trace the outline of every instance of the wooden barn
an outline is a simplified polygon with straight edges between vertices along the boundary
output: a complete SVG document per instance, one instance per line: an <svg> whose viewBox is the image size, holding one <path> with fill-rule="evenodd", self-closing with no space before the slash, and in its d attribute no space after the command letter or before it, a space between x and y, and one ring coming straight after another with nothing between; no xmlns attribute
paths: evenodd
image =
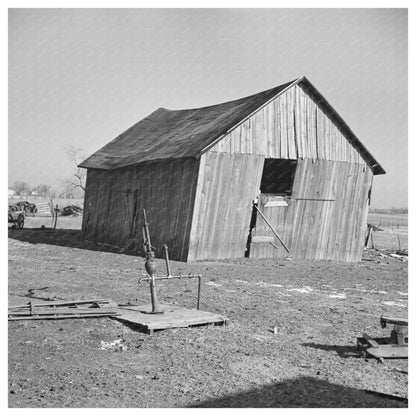
<svg viewBox="0 0 416 416"><path fill-rule="evenodd" d="M168 245L171 259L183 261L240 258L247 256L257 258L277 258L289 255L294 258L329 259L344 261L359 261L362 254L373 175L386 173L329 103L304 76L296 80L242 99L197 109L179 110L158 109L114 139L79 165L87 170L83 220L83 239L123 247L131 240L141 240L142 208L146 209L151 229L152 242L159 250L164 243Z"/></svg>

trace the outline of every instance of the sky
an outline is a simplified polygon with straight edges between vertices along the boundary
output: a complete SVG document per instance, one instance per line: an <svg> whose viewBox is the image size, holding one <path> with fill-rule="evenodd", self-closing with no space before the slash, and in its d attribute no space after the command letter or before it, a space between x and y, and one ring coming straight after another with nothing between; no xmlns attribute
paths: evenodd
<svg viewBox="0 0 416 416"><path fill-rule="evenodd" d="M9 9L8 104L8 184L21 180L34 186L43 183L58 189L62 180L71 177L74 167L64 154L70 145L80 148L89 156L129 127L159 107L171 109L196 108L236 99L265 90L305 75L333 106L388 174L373 177L372 208L407 207L408 203L408 39L407 9Z"/></svg>

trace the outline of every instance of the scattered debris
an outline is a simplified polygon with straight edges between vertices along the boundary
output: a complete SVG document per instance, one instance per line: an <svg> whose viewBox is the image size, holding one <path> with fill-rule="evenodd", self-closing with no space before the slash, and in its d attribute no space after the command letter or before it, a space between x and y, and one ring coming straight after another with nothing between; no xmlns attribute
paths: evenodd
<svg viewBox="0 0 416 416"><path fill-rule="evenodd" d="M345 299L346 297L345 293L336 293L334 294L328 295L328 297L332 298Z"/></svg>
<svg viewBox="0 0 416 416"><path fill-rule="evenodd" d="M282 287L282 285L280 284L275 284L271 283L271 284L260 281L253 282L249 282L244 280L236 279L235 282L240 283L241 283L252 286L258 286L266 288L273 287Z"/></svg>
<svg viewBox="0 0 416 416"><path fill-rule="evenodd" d="M64 207L61 212L61 215L64 216L68 216L72 215L73 216L77 216L83 212L83 210L80 206L76 205L70 205L65 207Z"/></svg>
<svg viewBox="0 0 416 416"><path fill-rule="evenodd" d="M383 301L382 303L387 306L395 306L404 307L406 306L402 303L398 303L393 301Z"/></svg>
<svg viewBox="0 0 416 416"><path fill-rule="evenodd" d="M302 288L296 288L288 289L286 290L290 292L295 291L301 293L309 293L313 291L312 287L306 286Z"/></svg>
<svg viewBox="0 0 416 416"><path fill-rule="evenodd" d="M105 350L114 349L123 351L127 350L127 346L124 344L122 339L116 339L115 341L109 342L101 341L100 351L101 350Z"/></svg>
<svg viewBox="0 0 416 416"><path fill-rule="evenodd" d="M407 260L407 256L400 255L395 253L391 253L387 256L403 260Z"/></svg>

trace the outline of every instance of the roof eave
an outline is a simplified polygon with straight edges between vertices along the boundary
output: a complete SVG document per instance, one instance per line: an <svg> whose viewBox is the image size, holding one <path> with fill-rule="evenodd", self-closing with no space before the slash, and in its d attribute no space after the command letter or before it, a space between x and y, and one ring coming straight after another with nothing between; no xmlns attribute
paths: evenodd
<svg viewBox="0 0 416 416"><path fill-rule="evenodd" d="M358 149L357 150L366 162L372 171L374 175L386 174L386 171L382 167L357 137L348 125L339 114L326 99L306 77L302 75L296 82L297 84L305 86L318 98L318 102L322 103L329 111L330 115L334 117L342 127L346 133L348 138L353 139L349 143Z"/></svg>

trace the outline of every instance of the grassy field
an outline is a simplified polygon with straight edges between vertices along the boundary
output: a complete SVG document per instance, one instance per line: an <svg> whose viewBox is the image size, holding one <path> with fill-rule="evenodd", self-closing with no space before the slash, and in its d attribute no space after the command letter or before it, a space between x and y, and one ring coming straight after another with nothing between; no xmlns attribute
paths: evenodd
<svg viewBox="0 0 416 416"><path fill-rule="evenodd" d="M9 407L137 407L141 408L216 407L407 407L408 360L386 360L382 363L374 359L360 357L355 340L365 332L375 337L389 336L389 329L380 328L379 319L381 314L407 317L408 302L407 285L407 262L401 259L380 256L378 252L366 249L364 261L357 263L297 260L256 260L244 259L233 261L184 263L172 262L172 273L199 273L203 275L201 309L228 316L229 326L198 327L167 330L149 336L109 318L38 321L10 321L8 330L9 370ZM9 230L9 306L31 301L109 298L118 303L146 304L151 301L148 284L138 284L138 277L144 274L144 259L134 255L120 254L119 250L82 241L80 229L81 217L60 217L56 231L38 230L46 218L28 218L24 230ZM159 284L158 292L161 302L194 308L196 299L196 286L194 281L176 281ZM123 348L101 349L102 342L112 343L116 340L122 343ZM159 272L164 273L164 261L157 260Z"/></svg>
<svg viewBox="0 0 416 416"><path fill-rule="evenodd" d="M381 227L391 228L406 227L408 226L408 214L395 214L373 213L370 212L368 215L368 222L376 226Z"/></svg>

